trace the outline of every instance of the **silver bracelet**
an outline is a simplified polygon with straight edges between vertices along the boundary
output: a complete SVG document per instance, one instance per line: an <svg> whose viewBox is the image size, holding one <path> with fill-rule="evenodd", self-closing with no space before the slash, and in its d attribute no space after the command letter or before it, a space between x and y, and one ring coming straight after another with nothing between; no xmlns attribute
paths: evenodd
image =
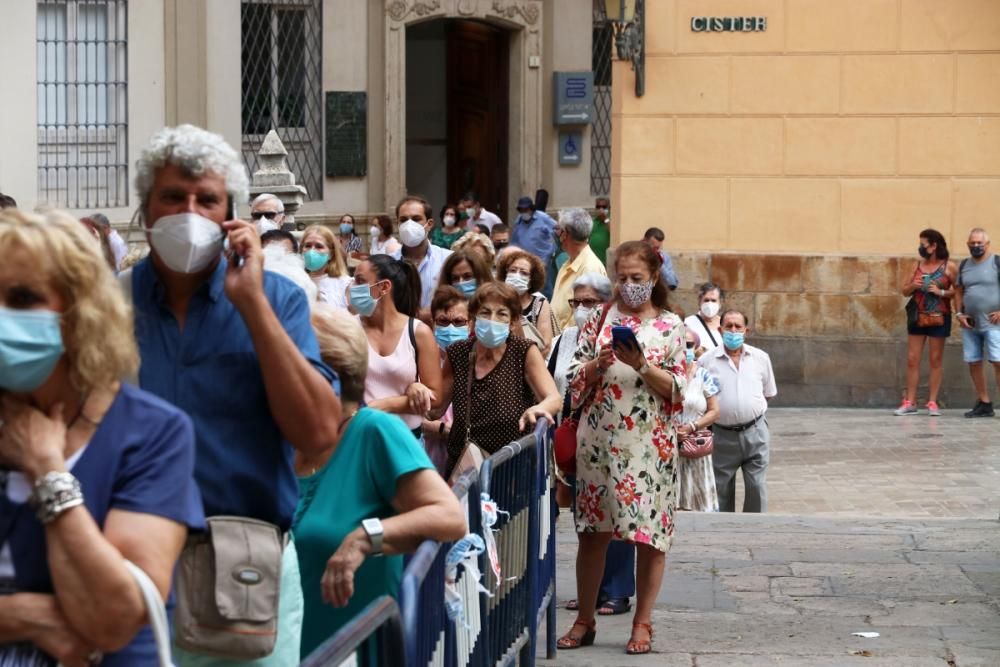
<svg viewBox="0 0 1000 667"><path fill-rule="evenodd" d="M66 511L72 508L83 504L84 500L81 487L79 481L69 472L53 472L48 473L37 479L29 500L30 505L43 525L49 524Z"/></svg>

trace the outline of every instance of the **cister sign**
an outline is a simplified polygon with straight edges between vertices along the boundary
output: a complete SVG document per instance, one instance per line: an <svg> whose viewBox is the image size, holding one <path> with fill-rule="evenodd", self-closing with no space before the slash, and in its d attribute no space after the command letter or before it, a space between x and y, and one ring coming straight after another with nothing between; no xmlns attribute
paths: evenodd
<svg viewBox="0 0 1000 667"><path fill-rule="evenodd" d="M692 17L691 28L692 32L765 32L767 27L767 17Z"/></svg>

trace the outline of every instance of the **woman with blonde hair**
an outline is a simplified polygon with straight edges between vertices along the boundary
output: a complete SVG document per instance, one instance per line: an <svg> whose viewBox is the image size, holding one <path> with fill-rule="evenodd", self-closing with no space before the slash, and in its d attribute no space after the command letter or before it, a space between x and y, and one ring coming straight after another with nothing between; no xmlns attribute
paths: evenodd
<svg viewBox="0 0 1000 667"><path fill-rule="evenodd" d="M306 269L318 289L317 301L346 309L347 303L346 291L351 282L344 253L339 240L332 230L322 225L313 225L304 230L300 247Z"/></svg>
<svg viewBox="0 0 1000 667"><path fill-rule="evenodd" d="M489 266L493 266L496 252L491 239L485 234L479 232L471 231L462 236L452 244L451 250L456 251L464 249L478 252L483 258Z"/></svg>
<svg viewBox="0 0 1000 667"><path fill-rule="evenodd" d="M343 416L337 441L316 455L297 454L296 466L300 484L300 498L293 530L297 546L305 604L301 650L304 657L381 595L397 596L403 568L402 554L411 553L426 539L449 542L465 535L466 521L457 500L424 451L398 416L360 405L365 393L370 343L359 321L344 311L320 303L311 316L323 359L340 376ZM381 530L377 548L366 529L374 519Z"/></svg>
<svg viewBox="0 0 1000 667"><path fill-rule="evenodd" d="M202 504L194 480L194 433L190 418L155 396L120 382L139 365L131 315L113 273L84 227L65 213L28 214L11 209L0 213L0 404L0 652L0 664L81 666L101 662L107 666L158 665L156 644L146 625L147 613L141 592L124 561L140 566L167 600L174 567L190 528L203 528Z"/></svg>

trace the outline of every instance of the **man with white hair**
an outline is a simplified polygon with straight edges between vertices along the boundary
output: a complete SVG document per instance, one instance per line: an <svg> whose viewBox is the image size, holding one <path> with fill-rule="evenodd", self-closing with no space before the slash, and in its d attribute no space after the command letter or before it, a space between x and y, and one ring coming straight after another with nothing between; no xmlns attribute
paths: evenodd
<svg viewBox="0 0 1000 667"><path fill-rule="evenodd" d="M990 237L983 228L975 228L970 233L967 243L971 256L960 263L955 289L955 304L956 318L962 328L963 350L964 361L968 363L978 399L973 409L965 413L966 418L993 417L995 413L989 394L983 362L985 353L993 367L998 386L1000 386L1000 257L990 251Z"/></svg>
<svg viewBox="0 0 1000 667"><path fill-rule="evenodd" d="M275 194L264 193L257 196L251 204L251 217L260 236L268 231L280 229L284 220L284 204Z"/></svg>
<svg viewBox="0 0 1000 667"><path fill-rule="evenodd" d="M139 385L185 411L195 423L197 455L195 474L211 529L209 534L190 537L178 567L174 658L180 667L250 663L250 650L269 654L252 665L298 665L303 598L294 543L287 539L298 499L292 449L314 455L337 441L341 412L335 375L321 360L304 291L286 278L265 270L259 236L251 223L230 218L233 202L248 200L248 177L238 153L219 136L188 124L157 131L138 161L136 181L141 215L151 248L150 256L137 264L129 275L141 361ZM238 595L257 618L275 618L273 627L263 622L251 627L234 625L233 614L204 617L205 611L196 604L182 612L193 595ZM236 578L237 570L216 571L207 553L235 566L253 561L252 581ZM229 636L225 650L213 641ZM232 636L245 636L246 642L232 643Z"/></svg>
<svg viewBox="0 0 1000 667"><path fill-rule="evenodd" d="M569 256L558 273L554 284L552 306L559 327L563 329L572 325L574 308L568 303L573 297L573 282L583 274L592 273L607 277L605 266L590 247L589 241L593 226L593 222L589 214L583 208L569 208L561 211L556 229L557 236L562 248Z"/></svg>

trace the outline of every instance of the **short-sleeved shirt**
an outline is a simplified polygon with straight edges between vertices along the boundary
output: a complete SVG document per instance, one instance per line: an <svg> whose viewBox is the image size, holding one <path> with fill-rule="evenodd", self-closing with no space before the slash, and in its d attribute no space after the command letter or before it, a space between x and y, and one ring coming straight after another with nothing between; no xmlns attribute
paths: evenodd
<svg viewBox="0 0 1000 667"><path fill-rule="evenodd" d="M140 386L185 411L194 422L197 446L195 476L203 498L205 514L242 516L267 521L287 530L290 526L298 497L292 447L283 437L271 411L256 350L244 320L224 292L226 264L220 261L213 274L192 296L182 331L166 304L164 286L148 257L133 268L132 280L136 335L141 357ZM319 347L310 323L310 312L304 291L282 275L264 272L264 292L280 323L303 356L339 391L335 374L320 360Z"/></svg>
<svg viewBox="0 0 1000 667"><path fill-rule="evenodd" d="M484 208L480 207L479 217L475 219L466 219L466 229L469 231L475 231L475 225L484 225L491 231L494 226L503 222L496 214L489 211Z"/></svg>
<svg viewBox="0 0 1000 667"><path fill-rule="evenodd" d="M589 245L602 264L607 264L607 252L610 246L610 219L603 221L596 217L592 217L592 221L593 225L591 235L589 239Z"/></svg>
<svg viewBox="0 0 1000 667"><path fill-rule="evenodd" d="M400 478L412 472L435 468L421 446L398 416L363 407L347 425L340 441L327 463L313 475L300 479L302 493L293 531L299 560L304 601L304 619L302 631L302 656L307 655L364 609L366 605L381 595L397 596L403 569L402 555L367 558L354 575L355 592L345 608L337 608L322 601L320 582L327 562L350 532L359 527L362 520L373 517L383 519L397 514L392 504Z"/></svg>
<svg viewBox="0 0 1000 667"><path fill-rule="evenodd" d="M110 510L120 510L163 517L192 529L204 529L204 519L200 498L193 476L195 461L194 431L190 419L179 410L152 395L124 384L91 439L71 466L71 472L80 481L85 506L98 526L103 527ZM19 473L12 473L0 493L0 547L12 556L15 589L22 592L54 593L46 552L45 530L26 501L30 488ZM103 656L102 665L113 667L153 666L158 665L154 637L147 627L121 651Z"/></svg>
<svg viewBox="0 0 1000 667"><path fill-rule="evenodd" d="M574 260L566 262L559 271L554 286L552 303L553 311L560 328L566 328L574 324L573 317L574 309L569 305L569 301L573 296L574 291L572 285L581 276L588 273L594 273L607 278L605 266L597 257L589 246L585 246Z"/></svg>
<svg viewBox="0 0 1000 667"><path fill-rule="evenodd" d="M518 247L540 258L546 265L556 251L555 234L556 222L543 211L534 211L531 219L527 222L518 217L511 226L511 233L510 244Z"/></svg>
<svg viewBox="0 0 1000 667"><path fill-rule="evenodd" d="M971 259L965 260L961 264L957 283L963 287L963 311L973 319L976 330L983 331L1000 329L1000 325L991 323L989 319L989 313L1000 311L1000 269L996 255L992 254L977 262Z"/></svg>
<svg viewBox="0 0 1000 667"><path fill-rule="evenodd" d="M659 253L661 260L660 274L662 279L670 289L676 289L679 283L675 273L670 255L662 250Z"/></svg>
<svg viewBox="0 0 1000 667"><path fill-rule="evenodd" d="M430 308L433 293L437 286L443 265L453 251L428 243L426 256L418 263L418 271L421 281L421 308ZM397 260L402 258L402 247L390 255Z"/></svg>
<svg viewBox="0 0 1000 667"><path fill-rule="evenodd" d="M749 422L763 415L767 410L767 399L778 395L770 358L763 350L744 344L740 365L738 369L726 353L725 346L720 346L702 355L697 363L718 380L720 390L719 394L720 414L716 423L726 426L734 426Z"/></svg>

